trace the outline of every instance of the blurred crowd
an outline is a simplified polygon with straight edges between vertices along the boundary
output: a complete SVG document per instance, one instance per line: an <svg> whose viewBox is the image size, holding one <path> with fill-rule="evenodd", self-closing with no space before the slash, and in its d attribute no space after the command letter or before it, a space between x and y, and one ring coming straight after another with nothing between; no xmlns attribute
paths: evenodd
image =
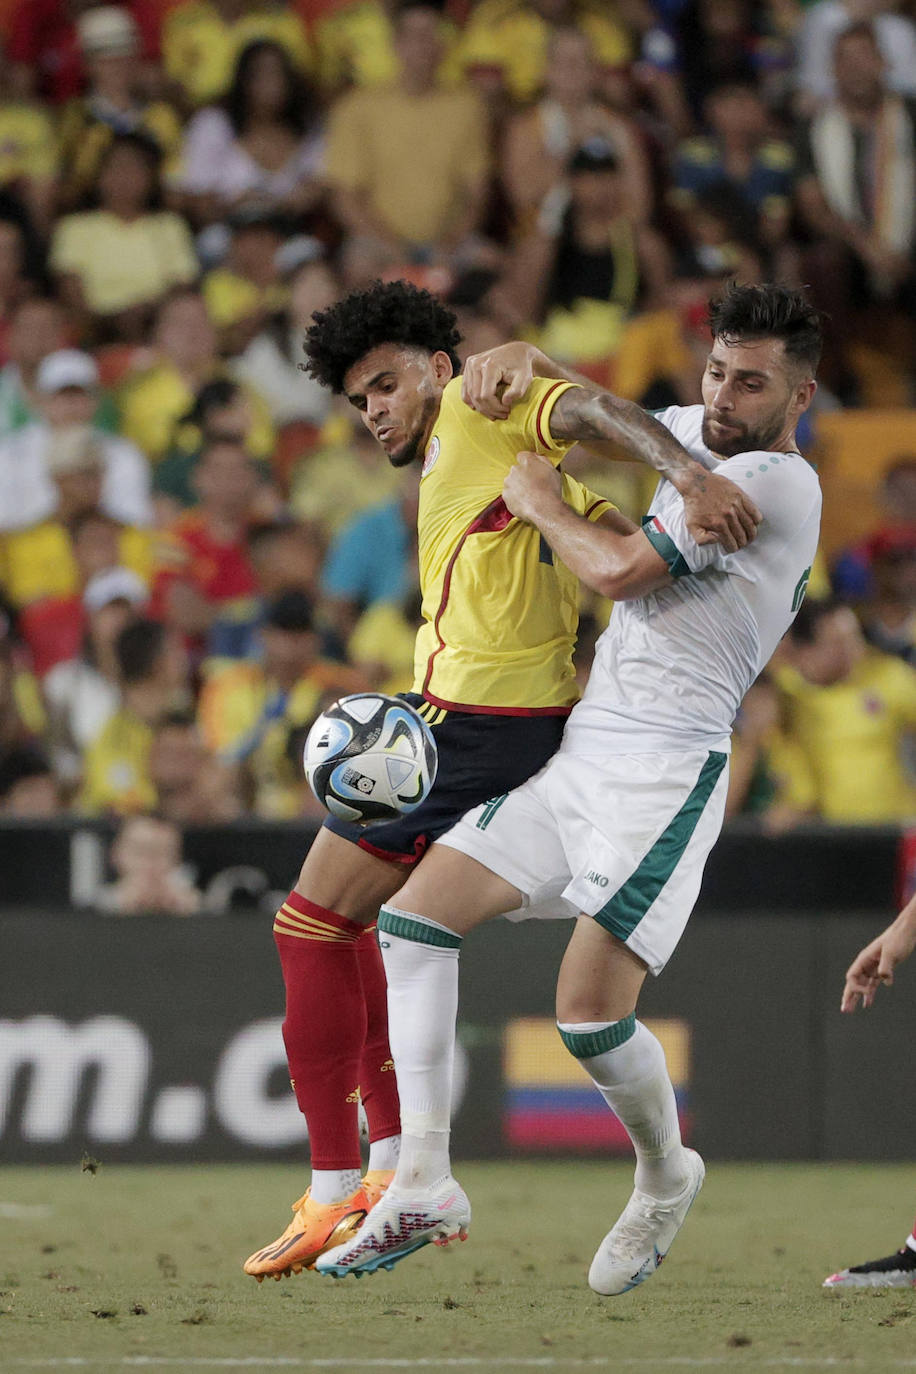
<svg viewBox="0 0 916 1374"><path fill-rule="evenodd" d="M315 813L300 768L302 739L324 703L349 690L408 688L418 605L414 526L418 479L395 472L343 407L300 371L301 337L314 311L375 278L405 277L442 295L457 311L466 354L521 335L615 391L651 407L695 403L707 345L705 302L727 279L801 282L830 319L819 394L803 442L816 441L819 415L848 408L913 405L916 346L916 5L868 0L292 0L137 0L117 6L82 0L0 0L0 815L30 817L70 813L127 818L135 843L169 850L182 826L250 815L287 819ZM774 829L811 816L849 824L894 821L916 814L907 748L916 710L916 453L900 452L884 476L881 525L814 570L807 607L738 721L731 813L754 812ZM596 473L583 454L580 470L636 518L646 506L646 482L630 468ZM584 602L579 666L581 678L609 608Z"/></svg>

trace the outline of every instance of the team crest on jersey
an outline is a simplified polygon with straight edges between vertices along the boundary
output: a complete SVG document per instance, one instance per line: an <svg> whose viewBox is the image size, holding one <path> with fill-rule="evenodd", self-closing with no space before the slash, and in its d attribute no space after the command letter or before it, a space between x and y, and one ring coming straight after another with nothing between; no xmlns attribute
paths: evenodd
<svg viewBox="0 0 916 1374"><path fill-rule="evenodd" d="M422 467L421 476L425 476L434 466L438 459L440 451L440 442L438 436L434 435L431 439L426 450Z"/></svg>

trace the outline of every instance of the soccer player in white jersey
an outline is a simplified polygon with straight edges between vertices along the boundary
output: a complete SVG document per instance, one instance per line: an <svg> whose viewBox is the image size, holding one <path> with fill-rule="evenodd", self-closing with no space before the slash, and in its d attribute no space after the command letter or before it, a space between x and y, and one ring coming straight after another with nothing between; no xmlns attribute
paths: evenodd
<svg viewBox="0 0 916 1374"><path fill-rule="evenodd" d="M704 1162L681 1142L674 1094L661 1045L634 1014L644 975L660 973L680 938L699 890L705 860L722 826L730 732L741 699L770 657L801 603L818 541L821 499L817 476L796 450L795 427L814 395L821 336L819 318L801 295L782 287L731 286L711 308L712 345L702 383L703 406L669 408L658 417L700 463L741 485L764 516L756 540L734 553L695 542L686 529L683 501L667 481L661 480L642 529L625 535L590 526L561 502L557 474L536 454L521 454L502 492L512 515L535 526L554 551L582 580L617 603L599 645L586 693L569 718L558 754L524 786L474 809L441 838L378 920L388 984L390 1036L401 1096L402 1148L394 1182L353 1238L319 1258L317 1270L339 1276L389 1267L421 1246L467 1234L469 1201L451 1174L448 1145L459 951L465 933L497 914L575 917L574 930L560 970L556 1003L559 1034L627 1129L636 1153L635 1192L591 1262L589 1284L605 1296L625 1292L651 1276L662 1261L704 1179ZM524 393L533 374L566 377L567 373L527 345L507 345L475 360L464 383L470 401L495 418Z"/></svg>

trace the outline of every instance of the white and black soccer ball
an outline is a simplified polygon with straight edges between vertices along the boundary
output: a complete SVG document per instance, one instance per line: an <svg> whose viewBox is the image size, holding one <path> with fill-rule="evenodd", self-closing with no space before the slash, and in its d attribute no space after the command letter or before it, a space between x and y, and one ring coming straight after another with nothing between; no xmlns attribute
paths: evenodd
<svg viewBox="0 0 916 1374"><path fill-rule="evenodd" d="M304 749L305 774L316 797L336 818L359 824L391 820L414 811L428 795L437 774L437 747L430 728L413 707L400 698L370 692L344 696L321 714L311 728Z"/></svg>

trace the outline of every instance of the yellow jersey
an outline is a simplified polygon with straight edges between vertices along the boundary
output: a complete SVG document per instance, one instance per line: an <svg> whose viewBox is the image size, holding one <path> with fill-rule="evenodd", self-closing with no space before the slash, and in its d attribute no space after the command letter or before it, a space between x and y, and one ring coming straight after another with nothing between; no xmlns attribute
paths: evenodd
<svg viewBox="0 0 916 1374"><path fill-rule="evenodd" d="M559 465L572 443L553 440L548 424L555 402L572 383L536 379L505 421L492 422L462 402L460 377L447 384L424 460L419 499L418 538L423 620L416 641L413 690L438 707L480 713L525 715L566 714L578 697L572 661L577 625L578 578L555 557L537 530L511 516L500 495L504 479L520 450L535 450ZM594 521L612 506L564 473L563 498L577 512Z"/></svg>
<svg viewBox="0 0 916 1374"><path fill-rule="evenodd" d="M776 678L786 697L790 737L801 745L813 776L816 808L823 819L842 824L874 824L899 822L916 816L916 789L907 774L901 756L905 735L916 727L916 671L901 659L869 650L844 680L829 686L811 685L791 668L781 669Z"/></svg>

